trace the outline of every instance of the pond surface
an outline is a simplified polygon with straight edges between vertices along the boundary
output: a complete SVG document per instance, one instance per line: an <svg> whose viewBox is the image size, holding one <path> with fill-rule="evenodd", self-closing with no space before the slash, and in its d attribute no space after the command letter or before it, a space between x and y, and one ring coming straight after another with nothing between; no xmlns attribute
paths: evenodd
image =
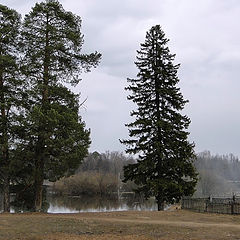
<svg viewBox="0 0 240 240"><path fill-rule="evenodd" d="M153 198L147 201L143 201L130 196L119 199L101 198L81 196L77 197L59 196L49 195L47 198L49 204L48 213L68 213L91 212L98 212L121 211L125 211L136 210L134 211L151 210L149 211L157 210L157 206Z"/></svg>
<svg viewBox="0 0 240 240"><path fill-rule="evenodd" d="M114 198L89 197L85 196L77 196L73 197L67 196L58 196L50 194L47 194L48 207L45 208L48 213L68 213L91 212L98 212L121 211L152 211L157 210L157 206L154 199L152 198L146 201L135 197L131 195L129 196L121 197L120 199ZM0 213L3 209L2 202L2 197L0 194ZM18 212L22 210L16 209L11 208L11 212Z"/></svg>

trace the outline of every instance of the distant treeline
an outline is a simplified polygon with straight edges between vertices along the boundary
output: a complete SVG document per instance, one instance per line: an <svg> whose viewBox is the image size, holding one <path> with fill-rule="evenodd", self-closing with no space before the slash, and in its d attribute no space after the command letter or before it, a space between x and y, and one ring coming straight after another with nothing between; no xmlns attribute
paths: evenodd
<svg viewBox="0 0 240 240"><path fill-rule="evenodd" d="M123 167L127 165L135 162L134 158L130 156L126 156L124 153L116 151L112 152L106 151L108 152L102 153L94 152L88 155L81 164L79 168L77 169L76 173L86 172L91 171L103 173L107 173L111 174L116 175L120 174L122 179L123 175Z"/></svg>
<svg viewBox="0 0 240 240"><path fill-rule="evenodd" d="M232 154L226 155L211 155L209 151L204 151L206 152L199 153L195 162L195 166L199 174L199 179L196 192L195 191L195 196L201 197L214 196L222 196L236 194L240 193L240 163L238 158Z"/></svg>
<svg viewBox="0 0 240 240"><path fill-rule="evenodd" d="M119 152L109 152L103 153L93 152L88 155L72 177L63 178L54 184L54 190L57 194L68 195L110 195L119 191L124 191L128 192L134 190L136 186L132 182L122 183L123 175L123 167L129 164L136 162L134 158L127 156L123 153ZM240 162L238 158L232 154L226 155L211 155L209 151L204 151L206 152L199 153L194 163L198 173L199 173L199 179L196 190L195 196L199 197L218 196L233 195L231 194L240 192L240 183L236 182L240 180Z"/></svg>

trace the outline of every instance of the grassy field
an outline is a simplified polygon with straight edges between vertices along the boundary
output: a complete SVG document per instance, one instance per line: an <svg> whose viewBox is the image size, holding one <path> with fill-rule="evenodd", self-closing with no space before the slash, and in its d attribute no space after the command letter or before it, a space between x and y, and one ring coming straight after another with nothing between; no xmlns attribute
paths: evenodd
<svg viewBox="0 0 240 240"><path fill-rule="evenodd" d="M154 212L122 212L100 213L59 214L44 214L40 213L28 214L0 214L0 240L62 240L72 240L113 239L120 240L129 239L144 240L149 239L172 240L205 240L210 239L214 240L229 239L236 239L240 240L240 216L230 215L196 213L183 210L176 211Z"/></svg>

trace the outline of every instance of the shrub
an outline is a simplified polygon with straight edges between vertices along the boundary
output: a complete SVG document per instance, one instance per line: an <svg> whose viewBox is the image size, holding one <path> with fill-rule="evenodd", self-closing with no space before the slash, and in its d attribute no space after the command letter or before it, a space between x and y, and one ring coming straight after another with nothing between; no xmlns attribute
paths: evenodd
<svg viewBox="0 0 240 240"><path fill-rule="evenodd" d="M88 196L97 195L109 195L117 191L118 185L118 180L116 176L112 174L105 174L97 172L83 172L79 174L71 176L67 178L63 178L56 182L55 183L53 187L53 191L58 194L63 195L69 195L73 196L80 195L90 195Z"/></svg>

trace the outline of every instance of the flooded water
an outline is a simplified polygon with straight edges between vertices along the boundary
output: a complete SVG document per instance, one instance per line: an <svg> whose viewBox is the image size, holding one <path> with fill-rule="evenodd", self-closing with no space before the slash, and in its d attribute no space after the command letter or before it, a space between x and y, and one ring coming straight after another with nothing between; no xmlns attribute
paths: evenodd
<svg viewBox="0 0 240 240"><path fill-rule="evenodd" d="M151 210L149 211L157 210L157 206L153 198L147 201L140 201L132 197L126 197L119 199L115 199L88 197L83 196L77 197L68 197L66 196L62 197L51 195L47 197L49 205L47 212L52 213L68 213L91 212L98 212L121 211L127 211L136 210L134 211Z"/></svg>

